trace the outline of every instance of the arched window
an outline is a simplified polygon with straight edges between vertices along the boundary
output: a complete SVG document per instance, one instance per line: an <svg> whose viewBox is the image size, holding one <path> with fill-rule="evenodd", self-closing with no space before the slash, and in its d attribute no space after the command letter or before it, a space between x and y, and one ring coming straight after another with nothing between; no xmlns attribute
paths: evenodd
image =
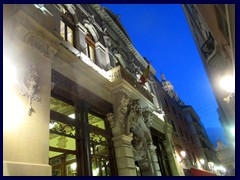
<svg viewBox="0 0 240 180"><path fill-rule="evenodd" d="M63 38L64 40L68 42L72 45L74 46L74 22L72 17L69 11L68 11L64 8L62 8L61 11L62 11L61 15L60 24L60 34Z"/></svg>
<svg viewBox="0 0 240 180"><path fill-rule="evenodd" d="M87 55L91 60L91 61L95 63L95 43L93 37L90 33L88 33L85 38L86 38L86 42L87 48L86 46L87 50Z"/></svg>

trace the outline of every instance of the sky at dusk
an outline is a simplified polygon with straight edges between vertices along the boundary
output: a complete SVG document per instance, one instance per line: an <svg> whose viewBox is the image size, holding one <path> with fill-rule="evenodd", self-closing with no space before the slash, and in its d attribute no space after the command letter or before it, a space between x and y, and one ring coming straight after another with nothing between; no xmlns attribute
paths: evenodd
<svg viewBox="0 0 240 180"><path fill-rule="evenodd" d="M211 141L216 148L216 140L222 140L227 143L223 130L218 118L217 107L216 101L197 49L191 32L186 19L181 5L175 4L102 4L102 6L109 8L112 12L120 17L120 21L130 37L134 46L141 55L149 60L157 72L155 76L160 80L161 80L160 74L163 73L168 81L170 81L174 87L174 89L185 104L193 107L199 116L204 126Z"/></svg>

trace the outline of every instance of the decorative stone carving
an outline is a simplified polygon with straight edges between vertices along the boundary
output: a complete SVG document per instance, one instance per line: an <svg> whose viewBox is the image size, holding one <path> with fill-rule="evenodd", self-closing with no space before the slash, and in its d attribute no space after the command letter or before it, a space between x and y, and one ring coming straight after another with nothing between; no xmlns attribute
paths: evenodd
<svg viewBox="0 0 240 180"><path fill-rule="evenodd" d="M138 136L136 134L132 133L133 135L132 145L133 147L133 152L135 160L139 160L143 159L146 154L146 149L145 151L144 143L143 139L142 139Z"/></svg>
<svg viewBox="0 0 240 180"><path fill-rule="evenodd" d="M94 24L95 22L95 20L94 15L90 15L89 14L88 19L91 24Z"/></svg>
<svg viewBox="0 0 240 180"><path fill-rule="evenodd" d="M123 129L125 129L125 122L124 120L126 116L126 114L128 110L128 104L130 100L129 96L124 93L121 93L119 102L120 102L119 106L117 112L118 110L118 114L119 120L122 125Z"/></svg>
<svg viewBox="0 0 240 180"><path fill-rule="evenodd" d="M108 115L107 113L107 119L109 122L112 129L115 125L115 118L113 113L109 113Z"/></svg>
<svg viewBox="0 0 240 180"><path fill-rule="evenodd" d="M94 21L89 21L89 17L88 20L86 19L83 20L84 27L87 29L88 29L88 30L93 37L95 42L97 42L99 39L100 38L98 33L94 26L93 27L93 23L92 22Z"/></svg>
<svg viewBox="0 0 240 180"><path fill-rule="evenodd" d="M41 36L41 35L35 33L31 33L31 32L27 34L25 38L25 42L28 44L30 44L30 46L38 50L44 55L46 55L48 51L48 46L46 42Z"/></svg>
<svg viewBox="0 0 240 180"><path fill-rule="evenodd" d="M52 16L54 15L50 13L44 6L44 4L34 4L35 7L41 11L44 15Z"/></svg>
<svg viewBox="0 0 240 180"><path fill-rule="evenodd" d="M27 97L29 100L28 114L30 117L33 111L34 113L34 109L32 107L32 101L34 100L39 102L40 100L40 96L39 98L36 94L39 90L40 89L39 80L39 76L36 70L35 65L32 65L28 67L23 78L23 89L21 93L22 95Z"/></svg>
<svg viewBox="0 0 240 180"><path fill-rule="evenodd" d="M144 121L147 126L147 127L151 127L153 118L153 116L152 112L148 111L144 111L143 113Z"/></svg>
<svg viewBox="0 0 240 180"><path fill-rule="evenodd" d="M138 121L136 120L142 115L141 112L141 107L139 102L140 101L136 99L132 99L131 101L130 99L129 105L129 109L128 120L128 124L130 124L134 121Z"/></svg>
<svg viewBox="0 0 240 180"><path fill-rule="evenodd" d="M108 47L111 47L111 38L108 36L104 35L103 37L105 45Z"/></svg>

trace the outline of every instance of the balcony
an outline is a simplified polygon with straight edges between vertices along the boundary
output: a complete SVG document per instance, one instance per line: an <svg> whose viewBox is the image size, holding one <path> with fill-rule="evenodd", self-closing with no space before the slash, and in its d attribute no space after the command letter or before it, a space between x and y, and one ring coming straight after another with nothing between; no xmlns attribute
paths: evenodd
<svg viewBox="0 0 240 180"><path fill-rule="evenodd" d="M112 69L107 72L109 75L109 80L114 83L121 81L123 78L126 81L136 89L151 102L153 103L153 97L151 93L147 90L145 89L143 85L139 85L141 84L130 74L120 66L118 66Z"/></svg>
<svg viewBox="0 0 240 180"><path fill-rule="evenodd" d="M201 50L201 51L204 55L206 59L214 52L215 48L214 39L210 32L209 31L209 36L205 43L202 45Z"/></svg>

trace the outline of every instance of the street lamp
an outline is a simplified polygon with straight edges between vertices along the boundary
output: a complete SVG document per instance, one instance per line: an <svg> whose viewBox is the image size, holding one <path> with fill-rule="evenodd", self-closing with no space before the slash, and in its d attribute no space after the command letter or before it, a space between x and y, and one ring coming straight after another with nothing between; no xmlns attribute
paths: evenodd
<svg viewBox="0 0 240 180"><path fill-rule="evenodd" d="M202 168L205 169L205 160L203 159L201 159L199 160Z"/></svg>
<svg viewBox="0 0 240 180"><path fill-rule="evenodd" d="M224 90L230 94L222 100L226 101L228 103L229 103L231 96L232 98L235 94L235 78L231 76L227 75L228 76L224 76L220 81L220 87Z"/></svg>
<svg viewBox="0 0 240 180"><path fill-rule="evenodd" d="M205 163L204 159L200 159L201 166L202 165L206 164Z"/></svg>
<svg viewBox="0 0 240 180"><path fill-rule="evenodd" d="M180 154L180 158L181 158L179 163L181 163L186 157L186 152L185 151L181 151Z"/></svg>

